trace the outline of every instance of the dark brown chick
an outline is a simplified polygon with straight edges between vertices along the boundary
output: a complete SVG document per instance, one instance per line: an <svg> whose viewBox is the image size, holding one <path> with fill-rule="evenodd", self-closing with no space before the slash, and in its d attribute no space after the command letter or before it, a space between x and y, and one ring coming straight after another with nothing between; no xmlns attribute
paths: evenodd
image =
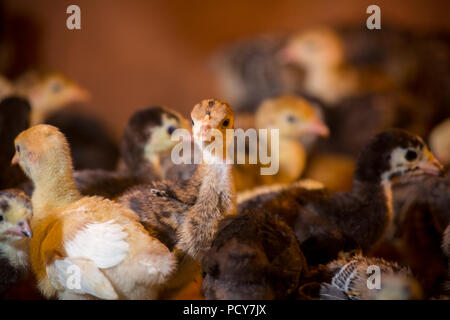
<svg viewBox="0 0 450 320"><path fill-rule="evenodd" d="M294 228L304 254L309 264L325 263L335 258L340 250L346 250L360 248L366 253L381 240L392 222L393 213L392 208L391 186L394 178L398 176L429 174L437 175L442 173L442 168L421 138L416 135L400 130L390 130L377 135L360 153L354 175L353 188L349 192L334 193L324 189L307 190L303 188L288 188L272 197L255 197L239 204L239 211L252 207L265 209L284 218L289 225Z"/></svg>
<svg viewBox="0 0 450 320"><path fill-rule="evenodd" d="M210 248L206 253L202 261L203 279L202 290L206 299L215 300L236 300L285 299L291 297L296 291L302 277L307 270L306 262L293 230L279 217L260 209L250 210L244 211L238 215L225 218L221 223L217 234Z"/></svg>

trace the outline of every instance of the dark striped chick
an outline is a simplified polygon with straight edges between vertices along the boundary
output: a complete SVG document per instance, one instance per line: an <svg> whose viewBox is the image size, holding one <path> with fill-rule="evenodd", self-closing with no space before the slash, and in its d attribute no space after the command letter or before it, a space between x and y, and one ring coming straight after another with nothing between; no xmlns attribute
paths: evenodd
<svg viewBox="0 0 450 320"><path fill-rule="evenodd" d="M354 255L346 254L344 256L327 264L326 268L331 278L328 283L322 283L320 287L320 300L415 300L423 298L420 285L414 278L408 268L402 267L396 263L387 261L379 258L371 258L365 257L359 254ZM376 278L379 273L378 286Z"/></svg>

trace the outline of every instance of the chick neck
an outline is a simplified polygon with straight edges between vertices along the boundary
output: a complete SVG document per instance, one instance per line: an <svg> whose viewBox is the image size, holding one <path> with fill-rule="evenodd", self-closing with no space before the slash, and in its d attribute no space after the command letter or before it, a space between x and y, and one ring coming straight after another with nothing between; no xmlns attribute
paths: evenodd
<svg viewBox="0 0 450 320"><path fill-rule="evenodd" d="M226 163L226 158L216 158L216 163L212 163L212 155L203 149L202 154L204 160L198 166L188 183L191 184L192 189L199 191L194 204L186 215L185 222L180 230L181 238L178 248L180 248L195 260L200 261L206 251L210 246L218 229L219 223L225 216L236 213L236 199L233 180L231 170L231 164Z"/></svg>
<svg viewBox="0 0 450 320"><path fill-rule="evenodd" d="M77 189L72 174L72 168L70 164L61 161L56 164L45 166L38 171L32 178L34 186L34 191L31 199L35 215L37 216L48 213L50 211L65 207L71 203L80 199L81 195Z"/></svg>
<svg viewBox="0 0 450 320"><path fill-rule="evenodd" d="M5 238L0 237L1 241L0 242L0 256L5 256L12 265L17 268L25 268L28 266L29 262L28 249L29 251L29 239L22 237L18 239L15 237L3 237Z"/></svg>
<svg viewBox="0 0 450 320"><path fill-rule="evenodd" d="M363 179L355 172L352 190L335 194L333 198L339 208L336 216L334 220L344 232L348 236L352 239L364 250L371 248L381 240L389 229L393 219L392 202L392 189L390 180L381 178L373 180Z"/></svg>
<svg viewBox="0 0 450 320"><path fill-rule="evenodd" d="M270 184L271 182L278 183L291 183L300 177L305 167L306 159L306 152L301 142L297 139L285 136L281 134L279 138L279 150L272 150L272 146L270 142L267 142L268 148L271 155L274 156L274 152L278 155L279 167L279 171L274 175L263 176L265 181Z"/></svg>

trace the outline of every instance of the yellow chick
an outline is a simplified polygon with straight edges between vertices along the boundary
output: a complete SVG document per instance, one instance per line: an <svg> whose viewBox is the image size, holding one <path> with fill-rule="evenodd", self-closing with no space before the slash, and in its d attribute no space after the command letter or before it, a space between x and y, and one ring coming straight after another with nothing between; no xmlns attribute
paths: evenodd
<svg viewBox="0 0 450 320"><path fill-rule="evenodd" d="M24 78L16 83L16 89L17 93L28 98L32 107L31 122L32 125L43 123L47 116L73 102L83 102L88 100L90 96L89 93L78 85L61 74L57 73L51 73L41 77L34 74L25 76Z"/></svg>
<svg viewBox="0 0 450 320"><path fill-rule="evenodd" d="M255 127L258 129L268 129L270 137L270 130L275 129L279 129L279 152L274 151L274 157L278 153L279 171L274 175L261 175L260 170L261 165L244 164L240 164L233 167L233 174L237 191L241 191L261 185L269 185L277 183L290 183L298 179L303 172L306 162L306 152L304 146L300 140L309 136L321 136L325 137L329 135L328 127L324 124L318 111L306 100L302 98L288 95L285 95L265 100L259 107L255 116ZM271 147L268 138L269 151Z"/></svg>
<svg viewBox="0 0 450 320"><path fill-rule="evenodd" d="M33 182L35 187L32 198L34 214L32 221L34 236L30 244L30 252L31 266L38 282L38 288L46 298L56 297L62 299L147 299L156 297L157 288L166 281L175 266L175 259L166 247L158 240L150 236L139 222L136 213L114 202L98 197L82 197L75 187L72 175L72 164L68 142L57 128L47 125L37 125L19 134L15 141L16 152L11 163L18 163L22 169Z"/></svg>

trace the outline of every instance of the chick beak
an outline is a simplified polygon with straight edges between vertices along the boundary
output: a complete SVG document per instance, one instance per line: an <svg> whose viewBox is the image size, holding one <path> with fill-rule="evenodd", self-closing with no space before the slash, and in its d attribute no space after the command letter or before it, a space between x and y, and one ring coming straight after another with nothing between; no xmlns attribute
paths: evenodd
<svg viewBox="0 0 450 320"><path fill-rule="evenodd" d="M289 46L287 46L280 50L277 55L278 60L282 62L284 64L289 64L294 62L295 60L292 50Z"/></svg>
<svg viewBox="0 0 450 320"><path fill-rule="evenodd" d="M16 151L11 161L11 165L13 166L18 164L19 162L19 156L17 152Z"/></svg>
<svg viewBox="0 0 450 320"><path fill-rule="evenodd" d="M91 99L91 95L88 90L82 88L77 86L76 85L73 89L72 87L71 94L72 98L79 102L87 102Z"/></svg>
<svg viewBox="0 0 450 320"><path fill-rule="evenodd" d="M329 135L329 129L322 121L318 119L315 119L306 124L305 128L305 132L310 134L314 134L323 137L328 137Z"/></svg>
<svg viewBox="0 0 450 320"><path fill-rule="evenodd" d="M20 236L24 236L30 238L32 237L32 232L29 221L27 220L22 220L13 228L9 230L10 232L11 233Z"/></svg>
<svg viewBox="0 0 450 320"><path fill-rule="evenodd" d="M419 164L419 169L421 169L424 173L437 176L443 176L445 172L443 167L439 161L429 152L428 155L427 160L423 161Z"/></svg>

